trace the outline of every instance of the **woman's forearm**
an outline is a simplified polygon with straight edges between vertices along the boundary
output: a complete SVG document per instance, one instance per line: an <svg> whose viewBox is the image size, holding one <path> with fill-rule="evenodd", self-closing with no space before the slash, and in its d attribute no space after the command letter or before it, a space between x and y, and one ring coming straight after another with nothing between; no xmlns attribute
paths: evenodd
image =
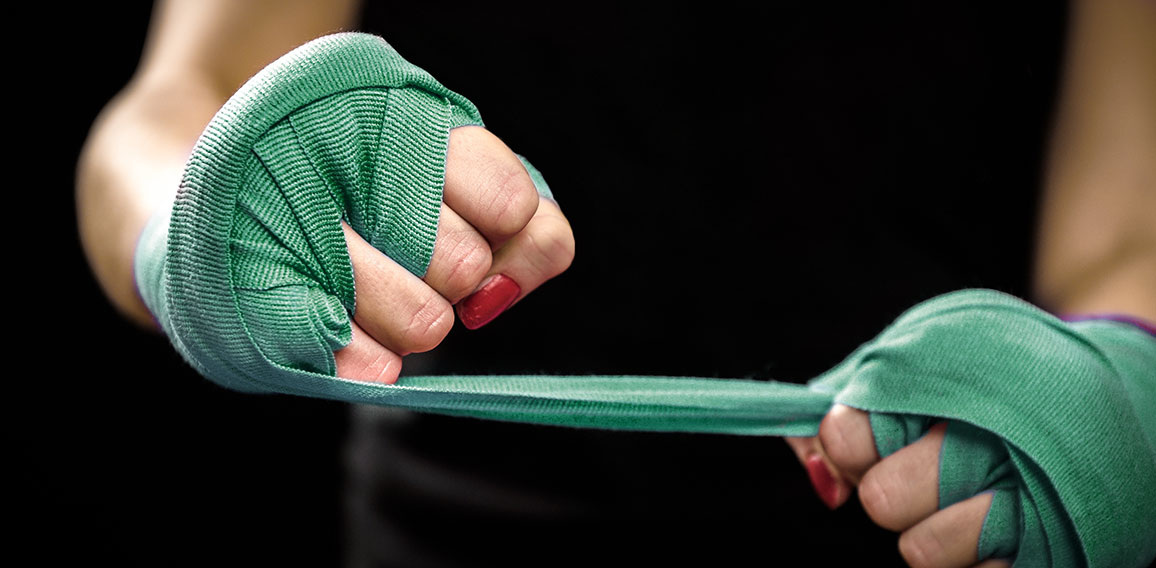
<svg viewBox="0 0 1156 568"><path fill-rule="evenodd" d="M134 287L132 267L136 241L150 215L172 202L186 159L198 137L216 111L242 82L270 61L309 39L353 25L358 3L354 0L332 2L292 1L170 0L158 3L141 63L132 81L108 104L92 127L77 167L76 190L79 232L85 253L101 288L119 310L135 322L151 327L153 321Z"/></svg>
<svg viewBox="0 0 1156 568"><path fill-rule="evenodd" d="M136 292L133 280L132 261L137 239L145 223L154 212L171 202L178 186L184 163L199 134L222 102L219 95L191 81L177 89L163 86L131 85L109 104L94 125L81 157L77 172L76 195L80 238L93 271L105 293L120 311L137 323L151 326L151 318Z"/></svg>
<svg viewBox="0 0 1156 568"><path fill-rule="evenodd" d="M1156 322L1156 3L1140 0L1079 0L1073 4L1067 63L1046 172L1046 185L1038 239L1035 287L1037 299L1054 311L1072 313L1124 313Z"/></svg>

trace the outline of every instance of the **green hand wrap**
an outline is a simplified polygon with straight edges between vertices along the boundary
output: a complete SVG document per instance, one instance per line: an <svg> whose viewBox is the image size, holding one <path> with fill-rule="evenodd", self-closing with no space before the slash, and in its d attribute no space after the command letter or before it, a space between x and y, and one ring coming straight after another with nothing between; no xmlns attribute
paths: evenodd
<svg viewBox="0 0 1156 568"><path fill-rule="evenodd" d="M1106 320L1067 324L1021 300L991 291L967 290L939 297L912 308L875 339L861 347L840 365L809 383L811 389L832 394L836 402L870 412L878 451L884 457L922 436L934 419L950 419L940 461L940 509L986 490L997 490L979 542L979 558L1017 556L1016 566L1080 566L1142 566L1156 554L1156 411L1156 339L1130 325Z"/></svg>
<svg viewBox="0 0 1156 568"><path fill-rule="evenodd" d="M760 381L662 377L446 376L403 377L396 385L361 383L335 377L334 351L349 343L356 298L352 270L340 224L344 220L369 242L415 274L423 275L432 254L440 206L449 129L482 122L474 106L398 56L380 37L338 33L298 48L255 76L220 110L197 143L172 210L155 216L142 235L135 261L140 294L179 352L203 375L225 386L244 391L285 393L499 420L593 428L813 437L824 414L837 402L869 411L880 455L887 455L918 438L935 419L950 419L939 471L941 508L987 490L997 491L980 542L980 558L1015 555L1017 566L1141 566L1156 553L1156 341L1132 326L1113 322L1064 323L1023 301L993 291L971 290L941 296L913 308L834 369L804 386ZM551 197L541 174L524 161L541 194Z"/></svg>
<svg viewBox="0 0 1156 568"><path fill-rule="evenodd" d="M244 85L220 110L200 138L189 161L167 228L162 218L151 223L142 239L137 271L142 297L184 356L202 373L229 387L250 391L311 393L319 376L335 373L333 351L351 341L350 313L356 308L353 274L340 224L343 219L367 241L413 273L423 276L432 256L440 211L449 129L482 121L471 102L443 87L427 73L405 61L380 38L362 34L341 34L318 39L279 59Z"/></svg>

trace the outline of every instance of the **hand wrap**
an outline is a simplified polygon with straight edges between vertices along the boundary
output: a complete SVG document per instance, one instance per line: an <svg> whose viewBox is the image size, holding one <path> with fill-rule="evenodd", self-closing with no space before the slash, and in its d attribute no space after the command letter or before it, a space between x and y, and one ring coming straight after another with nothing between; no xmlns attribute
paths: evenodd
<svg viewBox="0 0 1156 568"><path fill-rule="evenodd" d="M884 457L916 440L938 419L950 420L940 458L940 509L990 489L996 493L979 542L979 558L1016 556L1016 566L1110 566L1143 566L1156 555L1156 362L1156 339L1133 325L1109 321L1064 322L1016 298L987 290L967 290L934 298L909 310L875 339L861 347L840 365L809 383L812 390L830 393L836 402L869 411L879 454Z"/></svg>
<svg viewBox="0 0 1156 568"><path fill-rule="evenodd" d="M941 296L911 309L880 335L807 387L772 382L662 377L405 377L393 386L336 379L333 351L349 343L355 300L353 273L340 225L344 219L371 244L417 275L423 274L431 258L439 214L449 129L481 122L476 107L400 57L380 37L341 33L303 45L253 77L218 113L197 143L172 210L155 216L143 234L136 255L136 275L141 296L181 354L203 375L225 386L244 391L286 393L492 419L582 427L789 436L811 436L835 401L870 412L879 453L885 456L921 436L934 419L951 419L941 460L940 491L942 508L985 490L997 491L980 541L980 557L1015 555L1019 566L1141 566L1156 553L1156 340L1131 326L1114 322L1064 323L1022 301L993 291L972 290ZM541 193L550 196L541 174L526 164Z"/></svg>
<svg viewBox="0 0 1156 568"><path fill-rule="evenodd" d="M276 61L245 84L214 117L194 148L172 210L156 216L143 233L136 260L137 281L143 299L178 349L199 372L228 387L249 391L309 393L330 389L335 367L333 353L351 340L349 313L355 310L354 277L340 224L344 220L373 246L416 275L423 276L432 256L440 211L449 129L482 121L473 103L441 86L429 74L405 61L380 38L363 34L337 34L308 43Z"/></svg>

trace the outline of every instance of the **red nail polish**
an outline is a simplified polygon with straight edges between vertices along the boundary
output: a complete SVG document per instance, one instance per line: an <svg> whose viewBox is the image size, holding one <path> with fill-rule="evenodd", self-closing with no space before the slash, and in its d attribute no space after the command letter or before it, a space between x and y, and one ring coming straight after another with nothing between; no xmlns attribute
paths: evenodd
<svg viewBox="0 0 1156 568"><path fill-rule="evenodd" d="M838 504L839 492L839 487L835 479L827 468L820 455L814 454L805 459L805 465L812 483L820 499L832 510L836 508Z"/></svg>
<svg viewBox="0 0 1156 568"><path fill-rule="evenodd" d="M512 279L502 274L497 274L490 278L486 284L458 304L457 309L459 318L468 329L476 329L490 322L511 305L520 293L520 286Z"/></svg>

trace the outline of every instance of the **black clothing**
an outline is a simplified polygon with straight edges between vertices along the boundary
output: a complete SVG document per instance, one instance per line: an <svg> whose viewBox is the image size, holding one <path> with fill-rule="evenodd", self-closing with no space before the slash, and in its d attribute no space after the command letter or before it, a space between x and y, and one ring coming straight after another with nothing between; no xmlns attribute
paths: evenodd
<svg viewBox="0 0 1156 568"><path fill-rule="evenodd" d="M489 128L542 170L573 226L578 249L573 268L479 332L457 330L436 351L405 362L420 373L631 373L807 380L834 365L911 305L945 291L989 286L1025 297L1046 124L1054 95L1062 15L1058 6L980 10L972 5L819 4L725 13L705 8L488 8L466 28L438 36L407 24L433 17L420 7L367 14L365 29L385 36L402 54L478 104ZM867 559L897 563L895 536L871 524L855 503L830 514L817 500L791 451L779 440L706 435L617 433L504 424L361 409L354 414L347 499L352 566L474 565L543 560L524 550L566 550L565 559L605 558L608 542L623 541L632 557L745 554L754 549L797 547L823 550L820 563ZM703 534L711 526L763 535L745 544Z"/></svg>

